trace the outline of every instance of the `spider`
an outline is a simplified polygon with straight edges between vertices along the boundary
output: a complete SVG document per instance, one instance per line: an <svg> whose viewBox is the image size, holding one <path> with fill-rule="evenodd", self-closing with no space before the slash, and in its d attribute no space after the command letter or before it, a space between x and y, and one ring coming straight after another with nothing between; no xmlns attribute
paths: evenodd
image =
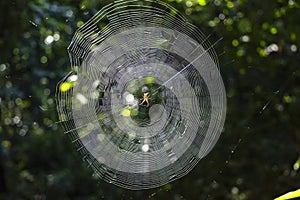
<svg viewBox="0 0 300 200"><path fill-rule="evenodd" d="M141 103L139 104L142 105L145 101L147 103L147 107L151 106L150 105L149 100L149 96L150 96L148 92L143 94L143 99Z"/></svg>

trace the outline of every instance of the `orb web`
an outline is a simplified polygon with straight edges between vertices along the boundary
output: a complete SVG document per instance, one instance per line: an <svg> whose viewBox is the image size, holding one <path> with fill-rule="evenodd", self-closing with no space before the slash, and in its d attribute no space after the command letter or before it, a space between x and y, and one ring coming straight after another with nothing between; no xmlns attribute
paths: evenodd
<svg viewBox="0 0 300 200"><path fill-rule="evenodd" d="M204 35L194 26L188 23L184 17L176 10L167 4L159 1L147 0L142 2L135 0L125 1L121 0L113 2L102 9L92 18L77 30L68 49L71 63L72 71L57 85L57 108L60 120L66 133L82 156L102 179L118 186L134 190L153 188L160 186L184 176L204 157L208 154L217 142L224 124L226 108L226 101L225 90L219 70L217 57L213 47Z"/></svg>

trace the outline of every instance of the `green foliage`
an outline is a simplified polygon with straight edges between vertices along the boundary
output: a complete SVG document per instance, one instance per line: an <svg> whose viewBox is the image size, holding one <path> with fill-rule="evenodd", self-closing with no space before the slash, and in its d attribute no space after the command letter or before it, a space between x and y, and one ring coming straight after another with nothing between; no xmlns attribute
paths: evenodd
<svg viewBox="0 0 300 200"><path fill-rule="evenodd" d="M1 27L0 38L0 108L1 112L0 127L0 199L167 199L270 199L300 185L299 165L300 145L300 101L300 79L299 62L300 28L299 23L300 13L299 2L295 0L284 1L280 0L267 1L255 0L165 0L186 16L189 21L199 27L207 35L213 33L209 38L212 42L221 37L225 38L217 46L217 52L220 56L220 70L226 85L228 100L228 111L224 132L212 153L200 162L192 172L185 177L160 188L138 192L128 191L94 178L92 170L81 159L58 123L54 96L57 82L71 70L67 52L67 48L75 31L79 27L102 7L112 1L106 0L65 0L59 1L45 0L29 1L0 1L0 23Z"/></svg>

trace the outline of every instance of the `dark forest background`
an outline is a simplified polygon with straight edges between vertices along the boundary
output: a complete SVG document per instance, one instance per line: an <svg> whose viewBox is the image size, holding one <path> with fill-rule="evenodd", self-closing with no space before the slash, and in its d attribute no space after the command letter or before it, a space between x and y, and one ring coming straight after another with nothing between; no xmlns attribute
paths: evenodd
<svg viewBox="0 0 300 200"><path fill-rule="evenodd" d="M93 172L78 154L58 122L55 101L55 85L71 70L67 50L75 30L79 27L105 5L111 2L107 0L0 0L0 168L0 199L133 199L233 199L270 199L300 187L300 72L299 68L300 58L300 2L295 0L165 0L185 15L189 21L197 26L207 35L213 33L210 39L215 42L220 36L224 38L216 47L220 61L220 69L227 91L228 110L224 130L217 144L210 154L202 160L187 176L156 189L137 191L126 190L100 180L93 176Z"/></svg>

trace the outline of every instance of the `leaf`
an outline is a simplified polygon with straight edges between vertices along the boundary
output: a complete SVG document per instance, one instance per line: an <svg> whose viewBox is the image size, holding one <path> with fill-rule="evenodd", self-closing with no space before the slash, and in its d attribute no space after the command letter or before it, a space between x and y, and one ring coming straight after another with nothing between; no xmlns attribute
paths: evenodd
<svg viewBox="0 0 300 200"><path fill-rule="evenodd" d="M290 192L287 193L273 200L283 200L292 199L298 197L300 197L300 189L298 189L298 190Z"/></svg>
<svg viewBox="0 0 300 200"><path fill-rule="evenodd" d="M207 4L206 1L207 0L198 0L199 5L201 6L205 6Z"/></svg>

